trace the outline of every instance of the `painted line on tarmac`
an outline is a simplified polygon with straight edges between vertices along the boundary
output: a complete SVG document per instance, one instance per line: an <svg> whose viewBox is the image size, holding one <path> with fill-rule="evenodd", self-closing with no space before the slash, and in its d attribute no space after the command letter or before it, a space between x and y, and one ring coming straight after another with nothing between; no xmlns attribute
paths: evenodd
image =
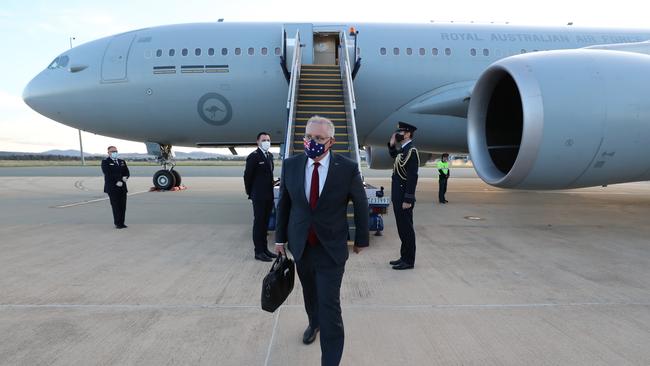
<svg viewBox="0 0 650 366"><path fill-rule="evenodd" d="M277 328L279 321L279 314L283 306L281 306L274 315L275 315L274 324L272 331L272 332L268 347L264 365L267 366L269 363L272 347L273 346Z"/></svg>
<svg viewBox="0 0 650 366"><path fill-rule="evenodd" d="M98 202L109 200L108 196L103 198L95 199L82 201L69 204L53 206L49 207L51 208L67 208L79 206ZM131 193L127 193L127 196L131 196L144 193L148 193L150 191L148 190L146 191L140 191Z"/></svg>
<svg viewBox="0 0 650 366"><path fill-rule="evenodd" d="M549 308L572 307L600 307L623 306L650 306L650 302L576 302L574 303L532 303L510 304L418 304L410 305L388 304L354 304L342 305L342 309L365 309L388 310L415 310L438 309L501 309L524 308ZM215 304L102 304L0 304L0 310L23 309L97 309L106 310L113 309L136 310L160 310L169 309L173 310L184 309L188 310L205 309L235 309L260 310L260 305L234 304L225 304L223 305ZM300 309L305 307L301 304L295 304L291 305L282 305L281 308Z"/></svg>

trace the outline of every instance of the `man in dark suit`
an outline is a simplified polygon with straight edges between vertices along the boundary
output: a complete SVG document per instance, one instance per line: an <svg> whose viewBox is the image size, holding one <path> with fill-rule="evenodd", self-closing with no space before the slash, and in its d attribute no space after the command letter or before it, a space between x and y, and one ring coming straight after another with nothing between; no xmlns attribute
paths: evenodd
<svg viewBox="0 0 650 366"><path fill-rule="evenodd" d="M125 161L118 158L118 152L116 146L108 146L108 157L102 161L101 169L104 175L104 192L108 194L112 209L115 228L120 229L128 228L124 223L125 219L126 204L127 198L127 181L130 176L129 170Z"/></svg>
<svg viewBox="0 0 650 366"><path fill-rule="evenodd" d="M271 144L270 135L265 132L260 132L257 137L258 148L247 157L244 175L245 190L248 197L252 202L254 216L252 236L253 238L255 259L266 262L271 261L278 256L267 249L267 232L269 219L274 205L273 182L273 156L269 151Z"/></svg>
<svg viewBox="0 0 650 366"><path fill-rule="evenodd" d="M284 255L284 243L288 242L288 247L296 260L297 270L303 289L304 302L309 324L303 335L303 343L310 344L315 340L317 332L321 331L320 344L322 353L321 360L322 365L338 365L342 356L344 341L344 331L340 303L340 289L348 253L348 236L347 209L348 201L352 200L354 206L355 230L354 252L359 253L363 247L368 246L368 204L360 173L357 164L346 157L332 153L330 149L334 143L335 129L331 121L315 115L308 121L304 140L306 153L290 157L283 162L279 204L277 210L276 251Z"/></svg>
<svg viewBox="0 0 650 366"><path fill-rule="evenodd" d="M389 262L394 270L413 269L415 261L416 241L413 225L413 210L415 203L415 193L418 177L418 171L420 163L418 153L412 142L412 138L416 127L403 122L399 122L397 131L392 135L388 146L390 154L395 160L392 178L391 199L399 236L401 241L400 258Z"/></svg>

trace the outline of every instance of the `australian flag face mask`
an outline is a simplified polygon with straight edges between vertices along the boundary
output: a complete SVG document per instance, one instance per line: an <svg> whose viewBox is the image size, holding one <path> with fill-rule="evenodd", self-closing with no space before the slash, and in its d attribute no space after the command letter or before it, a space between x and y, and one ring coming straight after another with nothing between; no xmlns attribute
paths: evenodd
<svg viewBox="0 0 650 366"><path fill-rule="evenodd" d="M304 141L304 146L305 152L308 157L312 159L314 159L320 156L325 153L325 146L326 145L317 143L314 139L310 139L309 141Z"/></svg>

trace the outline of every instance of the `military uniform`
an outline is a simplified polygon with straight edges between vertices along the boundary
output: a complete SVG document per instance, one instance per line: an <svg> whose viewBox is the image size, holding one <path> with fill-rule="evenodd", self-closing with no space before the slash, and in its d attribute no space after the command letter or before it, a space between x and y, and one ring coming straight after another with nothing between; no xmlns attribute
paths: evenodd
<svg viewBox="0 0 650 366"><path fill-rule="evenodd" d="M258 148L247 157L244 175L244 181L246 193L253 204L254 220L252 234L254 246L254 251L256 256L264 254L271 259L276 256L267 249L267 232L269 220L271 214L274 206L273 177L274 166L273 161L273 155Z"/></svg>
<svg viewBox="0 0 650 366"><path fill-rule="evenodd" d="M122 177L129 177L130 173L127 165L125 161L121 159L115 159L108 157L102 161L101 169L104 175L104 192L108 194L112 208L114 223L115 227L120 229L126 227L124 223L125 219L126 203L128 190L126 180ZM118 182L121 182L121 186L118 186Z"/></svg>
<svg viewBox="0 0 650 366"><path fill-rule="evenodd" d="M417 149L415 147L411 139L399 149L395 146L388 145L390 155L395 159L392 177L391 192L391 199L395 216L398 232L401 242L400 255L400 259L390 263L395 265L393 269L402 269L413 268L415 261L416 242L413 224L413 211L415 204L415 193L418 177L418 171L420 163ZM413 132L416 128L413 126L400 122L400 130ZM412 206L406 210L402 208L402 203L408 203Z"/></svg>

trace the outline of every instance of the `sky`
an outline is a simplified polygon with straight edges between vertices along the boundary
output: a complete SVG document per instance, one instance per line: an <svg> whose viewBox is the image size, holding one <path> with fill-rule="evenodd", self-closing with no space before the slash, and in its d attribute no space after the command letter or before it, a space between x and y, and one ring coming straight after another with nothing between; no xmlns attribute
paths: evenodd
<svg viewBox="0 0 650 366"><path fill-rule="evenodd" d="M157 25L198 22L213 22L220 18L230 21L262 21L295 22L326 21L427 23L431 21L463 23L507 23L521 25L542 25L561 26L571 22L578 26L648 28L644 0L593 1L564 1L552 0L524 1L520 0L462 1L401 0L347 1L331 0L326 2L290 0L265 1L255 0L223 1L189 0L183 2L167 0L112 0L108 1L76 0L0 0L0 44L3 50L0 60L0 151L40 152L52 149L79 149L78 131L48 119L31 110L21 99L22 91L29 80L48 65L57 55L69 48L70 37L74 37L73 45L122 32ZM85 152L104 153L107 145L117 145L122 152L146 152L143 142L128 141L82 132ZM196 151L191 147L175 147L176 151ZM214 152L227 153L227 149L203 149Z"/></svg>

